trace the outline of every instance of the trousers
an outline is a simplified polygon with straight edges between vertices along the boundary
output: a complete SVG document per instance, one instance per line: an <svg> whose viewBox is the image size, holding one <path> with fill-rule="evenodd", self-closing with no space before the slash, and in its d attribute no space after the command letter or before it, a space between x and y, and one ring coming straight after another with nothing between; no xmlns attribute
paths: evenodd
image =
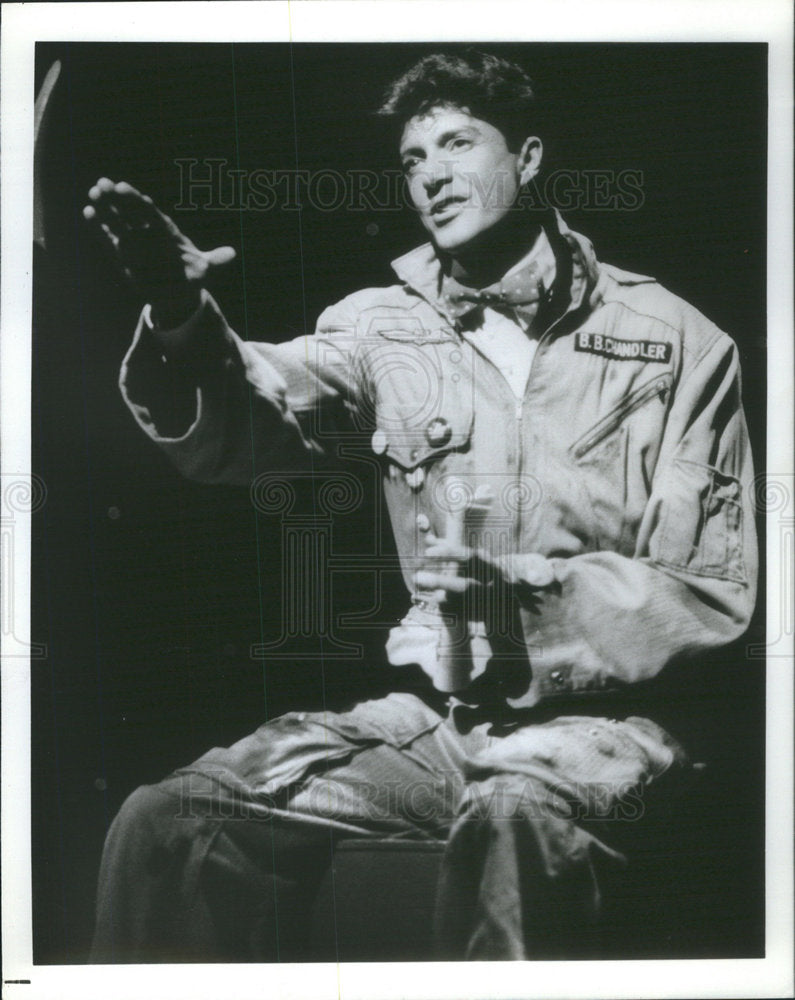
<svg viewBox="0 0 795 1000"><path fill-rule="evenodd" d="M627 847L642 831L652 797L690 766L682 748L651 719L566 716L535 724L482 721L465 706L454 704L444 716L411 693L394 693L343 712L289 713L266 723L231 747L214 749L155 785L141 786L128 797L108 831L99 874L96 927L91 956L92 962L299 961L307 958L307 928L312 899L339 838L358 837L445 841L434 930L439 959L565 958L575 951L584 955L598 938L600 916L612 878L629 864Z"/></svg>

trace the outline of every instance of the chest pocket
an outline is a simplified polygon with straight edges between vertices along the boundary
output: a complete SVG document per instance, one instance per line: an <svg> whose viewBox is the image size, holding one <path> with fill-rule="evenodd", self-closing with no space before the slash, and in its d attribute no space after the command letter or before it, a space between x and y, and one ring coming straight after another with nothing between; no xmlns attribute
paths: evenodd
<svg viewBox="0 0 795 1000"><path fill-rule="evenodd" d="M441 334L424 338L407 337L404 331L381 331L378 344L369 352L367 377L371 390L374 430L372 436L373 451L405 470L412 470L448 452L468 450L474 418L473 389L467 370L466 352L454 337Z"/></svg>
<svg viewBox="0 0 795 1000"><path fill-rule="evenodd" d="M589 500L591 541L594 550L607 549L629 555L633 552L637 528L647 503L672 381L671 372L658 375L631 391L613 408L570 446L569 457L576 465L582 478L582 486Z"/></svg>

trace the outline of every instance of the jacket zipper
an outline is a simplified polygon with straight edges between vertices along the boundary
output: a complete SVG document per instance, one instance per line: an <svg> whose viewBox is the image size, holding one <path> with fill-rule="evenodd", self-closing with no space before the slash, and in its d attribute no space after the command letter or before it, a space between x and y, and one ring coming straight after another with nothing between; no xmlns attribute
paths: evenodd
<svg viewBox="0 0 795 1000"><path fill-rule="evenodd" d="M615 431L627 416L656 396L664 397L672 382L672 373L665 373L657 376L637 389L571 447L570 451L576 460L582 457L590 450Z"/></svg>
<svg viewBox="0 0 795 1000"><path fill-rule="evenodd" d="M515 409L515 416L517 433L516 446L517 488L521 490L521 485L523 470L524 443L522 430L523 420L524 396L517 401ZM517 512L514 537L514 551L521 552L521 545L523 529L523 521L521 505L517 505ZM529 385L531 375L529 375L527 385Z"/></svg>

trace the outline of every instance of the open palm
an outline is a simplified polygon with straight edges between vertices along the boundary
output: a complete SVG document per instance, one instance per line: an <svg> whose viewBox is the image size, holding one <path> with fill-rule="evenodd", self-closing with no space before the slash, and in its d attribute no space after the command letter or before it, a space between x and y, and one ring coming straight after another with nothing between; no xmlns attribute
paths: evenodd
<svg viewBox="0 0 795 1000"><path fill-rule="evenodd" d="M211 271L228 263L236 257L235 249L227 245L203 252L180 230L170 217L161 212L150 198L125 181L115 182L103 176L88 192L89 203L83 210L84 217L100 229L119 266L145 300L151 303L160 318L184 317L198 303L200 290L207 281Z"/></svg>

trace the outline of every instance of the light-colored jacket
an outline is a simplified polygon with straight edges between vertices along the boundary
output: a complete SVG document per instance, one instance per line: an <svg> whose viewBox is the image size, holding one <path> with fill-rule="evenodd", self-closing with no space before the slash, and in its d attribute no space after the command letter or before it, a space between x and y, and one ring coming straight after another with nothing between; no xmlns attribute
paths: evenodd
<svg viewBox="0 0 795 1000"><path fill-rule="evenodd" d="M518 401L500 371L459 332L439 299L440 266L429 244L394 262L401 284L356 292L323 312L314 335L277 345L240 341L209 296L185 330L184 378L195 383L195 413L183 433L169 438L158 424L167 367L143 316L122 370L121 389L137 421L185 475L205 482L249 483L261 472L343 461L377 465L407 585L423 558L419 514L441 535L452 511L469 507L466 533L495 556L514 557L513 615L499 607L483 610L496 658L513 663L521 653L530 668L505 688L510 703L525 706L553 697L608 690L652 678L673 660L727 643L745 631L754 606L757 562L750 449L741 401L738 353L733 342L698 311L648 278L597 262L591 244L557 220L549 234L560 262L571 271L569 308L541 335L523 401ZM541 588L522 587L522 556L543 557L552 582ZM475 494L487 502L468 506Z"/></svg>

